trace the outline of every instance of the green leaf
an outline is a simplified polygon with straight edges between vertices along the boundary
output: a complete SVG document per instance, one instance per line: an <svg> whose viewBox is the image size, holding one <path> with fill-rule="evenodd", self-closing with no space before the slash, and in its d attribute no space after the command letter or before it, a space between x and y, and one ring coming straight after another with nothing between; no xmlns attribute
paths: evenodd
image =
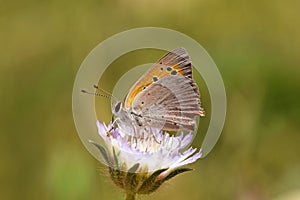
<svg viewBox="0 0 300 200"><path fill-rule="evenodd" d="M162 181L164 182L176 176L177 175L182 173L185 172L193 170L194 169L186 168L178 168L180 169L176 169L174 170L165 177Z"/></svg>
<svg viewBox="0 0 300 200"><path fill-rule="evenodd" d="M163 169L158 170L153 173L143 182L138 191L139 194L149 194L149 190L155 185L156 179L161 173L167 170L167 168Z"/></svg>
<svg viewBox="0 0 300 200"><path fill-rule="evenodd" d="M113 148L114 161L116 169L119 170L119 165L117 155L116 155L114 147Z"/></svg>
<svg viewBox="0 0 300 200"><path fill-rule="evenodd" d="M108 165L111 166L111 163L110 163L108 155L104 147L97 143L91 140L89 140L90 143L94 145L95 145L102 155L102 156L105 160Z"/></svg>
<svg viewBox="0 0 300 200"><path fill-rule="evenodd" d="M139 168L140 164L138 163L137 163L131 167L128 171L130 173L135 173L138 168Z"/></svg>
<svg viewBox="0 0 300 200"><path fill-rule="evenodd" d="M148 192L145 194L149 194L155 191L166 181L172 178L181 173L192 170L193 169L185 168L179 168L181 169L177 169L173 171L169 174L163 179L155 181L155 183L150 187L149 188L146 192Z"/></svg>

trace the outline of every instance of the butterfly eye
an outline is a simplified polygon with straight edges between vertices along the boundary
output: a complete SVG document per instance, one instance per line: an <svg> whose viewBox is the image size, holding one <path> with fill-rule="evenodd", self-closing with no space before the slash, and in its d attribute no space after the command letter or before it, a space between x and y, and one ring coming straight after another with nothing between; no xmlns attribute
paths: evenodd
<svg viewBox="0 0 300 200"><path fill-rule="evenodd" d="M118 113L119 112L121 108L121 104L123 103L120 102L116 104L118 105L115 106L115 113Z"/></svg>

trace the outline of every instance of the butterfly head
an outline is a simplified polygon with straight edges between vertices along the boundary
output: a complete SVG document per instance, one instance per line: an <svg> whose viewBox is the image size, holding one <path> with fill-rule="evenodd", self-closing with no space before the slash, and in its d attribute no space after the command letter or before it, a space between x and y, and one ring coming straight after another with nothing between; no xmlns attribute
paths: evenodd
<svg viewBox="0 0 300 200"><path fill-rule="evenodd" d="M119 101L116 103L115 103L112 109L112 112L114 116L113 118L115 122L116 121L118 128L119 128L126 132L130 135L134 135L134 131L130 125L132 124L133 120L132 116L129 113L123 106L123 102ZM114 118L115 117L117 118Z"/></svg>

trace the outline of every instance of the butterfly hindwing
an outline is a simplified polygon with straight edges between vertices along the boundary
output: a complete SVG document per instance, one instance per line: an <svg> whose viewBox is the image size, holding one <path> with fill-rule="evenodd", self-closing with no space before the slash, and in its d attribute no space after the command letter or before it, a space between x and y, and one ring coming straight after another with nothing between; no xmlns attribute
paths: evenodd
<svg viewBox="0 0 300 200"><path fill-rule="evenodd" d="M176 130L180 129L189 130L195 130L195 117L199 115L203 115L203 111L200 105L200 98L197 86L193 80L183 76L167 76L152 84L147 88L138 94L134 100L132 106L132 110L141 115L145 119L145 123L150 126L166 130Z"/></svg>

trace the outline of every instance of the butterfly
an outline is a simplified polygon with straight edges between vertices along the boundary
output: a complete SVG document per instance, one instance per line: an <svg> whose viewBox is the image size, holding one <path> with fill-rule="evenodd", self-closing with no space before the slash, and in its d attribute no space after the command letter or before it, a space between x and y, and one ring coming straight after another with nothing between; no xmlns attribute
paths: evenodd
<svg viewBox="0 0 300 200"><path fill-rule="evenodd" d="M188 54L184 48L178 48L170 52L169 52L160 59L132 86L125 98L124 102L119 101L113 106L112 111L115 117L118 127L123 128L133 127L136 132L145 127L156 128L168 131L175 131L182 130L193 131L196 127L196 116L204 116L204 111L201 107L200 102L200 96L198 87L192 77L192 65Z"/></svg>

